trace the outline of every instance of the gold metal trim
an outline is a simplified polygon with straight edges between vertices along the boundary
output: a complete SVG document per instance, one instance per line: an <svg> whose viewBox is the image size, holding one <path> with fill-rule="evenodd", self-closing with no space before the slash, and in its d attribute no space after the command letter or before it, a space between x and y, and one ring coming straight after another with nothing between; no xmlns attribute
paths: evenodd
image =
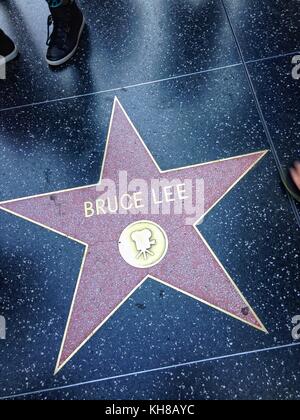
<svg viewBox="0 0 300 420"><path fill-rule="evenodd" d="M85 251L80 270L64 334L54 374L55 376L92 337L117 311L134 293L147 279L151 278L156 281L188 296L255 328L267 334L268 332L233 280L212 249L198 229L197 226L214 207L245 177L270 150L267 150L236 156L232 158L219 159L214 161L167 170L162 171L159 167L153 156L143 140L117 97L115 97L112 111L110 121L104 156L101 171L99 183L86 186L73 188L16 199L3 202L0 203L0 208L6 212L33 223L57 234L59 234L79 243L85 247ZM252 313L261 325L261 328L210 303L171 285L159 279L149 275L144 278L133 290L105 319L67 359L64 363L60 364L60 360L64 346L75 303L80 282L89 247L87 243L56 230L10 210L2 207L3 205L19 201L48 196L52 194L56 194L75 191L81 189L96 187L101 183L103 176L110 138L112 125L116 104L119 105L131 126L149 155L160 174L166 174L176 171L197 168L211 164L255 155L261 153L261 155L257 160L225 193L213 206L207 210L193 226L197 233L228 278L240 295L246 306L249 307Z"/></svg>

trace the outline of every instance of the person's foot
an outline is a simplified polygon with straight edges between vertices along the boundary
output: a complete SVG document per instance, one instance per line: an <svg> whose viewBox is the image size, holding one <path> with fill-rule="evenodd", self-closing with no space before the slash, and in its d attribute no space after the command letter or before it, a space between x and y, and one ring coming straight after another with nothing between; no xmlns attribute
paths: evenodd
<svg viewBox="0 0 300 420"><path fill-rule="evenodd" d="M3 30L0 29L0 59L3 60L3 58L6 64L16 58L18 54L18 50L13 41L5 34Z"/></svg>
<svg viewBox="0 0 300 420"><path fill-rule="evenodd" d="M300 195L300 162L298 161L296 161L293 166L294 167L290 168L290 174L293 181L295 185L298 189Z"/></svg>
<svg viewBox="0 0 300 420"><path fill-rule="evenodd" d="M58 7L53 7L49 6L51 14L48 19L48 38L47 42L48 48L46 59L47 63L52 66L58 66L64 64L73 57L78 47L79 43L85 23L85 20L82 13L75 2L76 1L71 2L67 1L65 5L64 0L63 0ZM50 36L49 32L52 25L53 25L53 30Z"/></svg>
<svg viewBox="0 0 300 420"><path fill-rule="evenodd" d="M282 180L284 185L293 198L299 202L300 202L300 162L296 161L291 168L287 169L285 169L282 173Z"/></svg>

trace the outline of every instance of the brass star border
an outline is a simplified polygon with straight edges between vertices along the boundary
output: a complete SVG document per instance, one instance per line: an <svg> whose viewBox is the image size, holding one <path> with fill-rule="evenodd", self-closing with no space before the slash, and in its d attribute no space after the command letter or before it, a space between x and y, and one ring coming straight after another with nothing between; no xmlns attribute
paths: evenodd
<svg viewBox="0 0 300 420"><path fill-rule="evenodd" d="M164 285L172 288L236 319L266 333L266 329L240 291L237 286L197 227L197 226L205 217L254 167L268 152L267 150L215 161L163 171L160 168L117 98L115 98L109 126L108 135L99 182L96 184L11 200L0 203L0 209L68 238L84 246L85 250L60 351L55 370L56 375L90 339L132 295L147 279L151 278ZM68 336L76 327L72 318L79 298L85 293L80 289L84 271L91 251L91 247L86 236L78 237L75 227L73 232L66 232L62 221L55 218L55 213L49 216L49 223L43 223L43 211L49 203L49 197L53 201L58 200L62 197L77 196L87 197L92 192L97 195L97 188L109 172L113 173L115 169L115 161L120 164L122 157L113 154L112 150L117 148L124 147L123 151L125 156L128 152L127 160L130 164L132 148L136 147L137 155L141 157L141 166L145 162L145 172L151 173L153 165L153 171L161 175L182 173L189 174L201 173L222 166L221 174L232 165L237 165L245 161L245 168L237 178L227 186L223 192L211 202L193 226L189 226L204 246L203 255L211 255L213 259L211 263L220 277L222 271L224 279L228 282L227 286L232 288L232 294L236 293L249 311L250 321L244 316L239 316L234 312L198 296L190 291L155 275L152 270L141 270L142 280L136 281L134 285L129 286L130 292L126 291L124 297L113 303L113 309L100 308L101 316L98 323L96 318L92 323L87 322L82 324L85 329L85 337L70 337L71 346L68 342ZM84 301L83 308L88 307L88 303ZM128 142L122 143L124 136ZM124 221L124 227L130 223ZM132 221L142 219L137 217ZM98 302L100 307L102 302Z"/></svg>

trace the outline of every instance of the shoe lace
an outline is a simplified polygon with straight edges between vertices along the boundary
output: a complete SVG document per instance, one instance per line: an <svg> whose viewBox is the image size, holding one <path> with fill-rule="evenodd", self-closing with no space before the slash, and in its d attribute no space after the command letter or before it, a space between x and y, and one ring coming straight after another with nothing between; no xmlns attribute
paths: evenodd
<svg viewBox="0 0 300 420"><path fill-rule="evenodd" d="M64 48L71 28L71 14L69 10L64 10L63 13L55 12L48 16L47 27L47 46L59 45L60 48ZM54 27L51 34L51 29L52 25Z"/></svg>

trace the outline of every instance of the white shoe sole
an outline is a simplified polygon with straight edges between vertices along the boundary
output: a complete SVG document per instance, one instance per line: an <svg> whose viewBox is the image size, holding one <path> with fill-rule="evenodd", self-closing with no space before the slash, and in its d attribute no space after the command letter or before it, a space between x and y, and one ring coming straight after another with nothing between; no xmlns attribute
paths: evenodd
<svg viewBox="0 0 300 420"><path fill-rule="evenodd" d="M17 47L15 45L15 48L13 52L7 56L4 57L0 56L0 61L5 62L6 64L13 60L18 56L19 52Z"/></svg>
<svg viewBox="0 0 300 420"><path fill-rule="evenodd" d="M82 34L84 27L86 22L84 17L83 16L83 21L79 32L77 42L75 47L74 48L67 56L60 60L54 61L48 60L46 57L46 60L49 65L54 67L63 65L64 64L72 58L76 52L78 48L79 44Z"/></svg>

